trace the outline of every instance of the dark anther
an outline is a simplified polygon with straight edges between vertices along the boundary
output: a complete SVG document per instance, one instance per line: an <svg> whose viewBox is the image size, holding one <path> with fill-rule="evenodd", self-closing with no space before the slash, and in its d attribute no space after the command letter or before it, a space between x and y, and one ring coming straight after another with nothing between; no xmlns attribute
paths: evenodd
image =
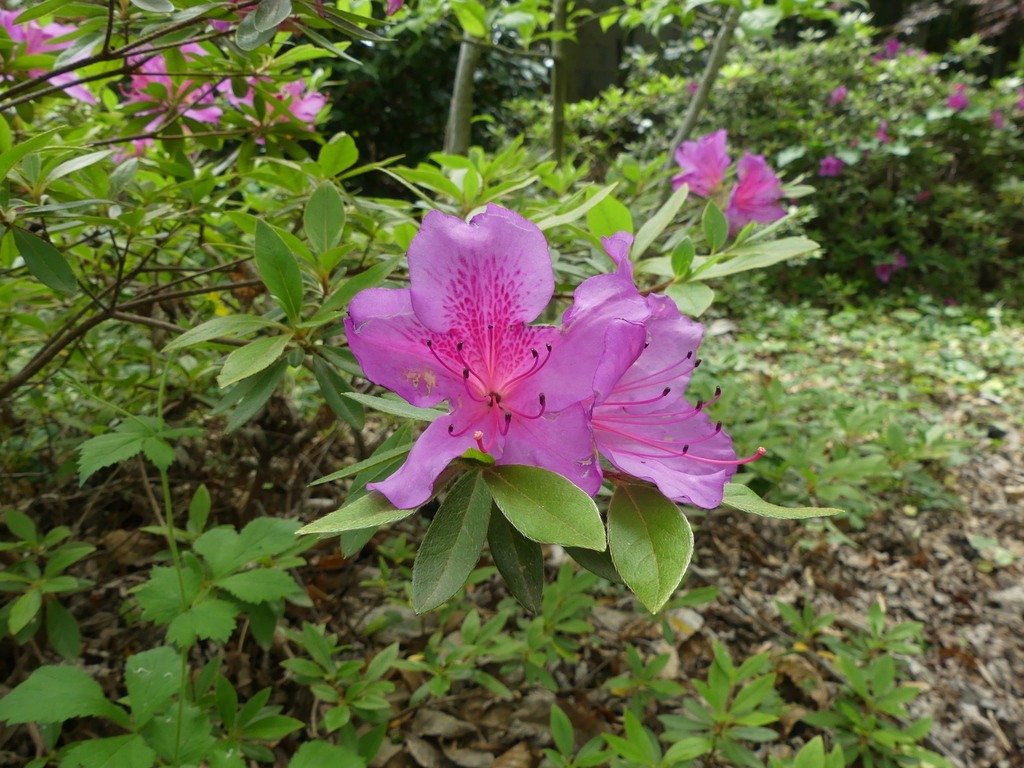
<svg viewBox="0 0 1024 768"><path fill-rule="evenodd" d="M449 434L453 434L454 432L454 424L450 424L448 428L448 432Z"/></svg>
<svg viewBox="0 0 1024 768"><path fill-rule="evenodd" d="M705 405L705 401L702 399L698 399L695 406L695 410L697 411L701 411Z"/></svg>
<svg viewBox="0 0 1024 768"><path fill-rule="evenodd" d="M722 391L720 386L716 386L715 394L714 397L717 398L721 396Z"/></svg>
<svg viewBox="0 0 1024 768"><path fill-rule="evenodd" d="M552 345L549 343L548 342L545 346L547 351L550 352L552 351Z"/></svg>
<svg viewBox="0 0 1024 768"><path fill-rule="evenodd" d="M686 359L689 359L693 357L693 351L689 351L686 356Z"/></svg>
<svg viewBox="0 0 1024 768"><path fill-rule="evenodd" d="M461 352L463 348L463 342L458 342L456 346L457 351Z"/></svg>
<svg viewBox="0 0 1024 768"><path fill-rule="evenodd" d="M670 393L671 389L670 387L665 387L662 393L662 397L666 396Z"/></svg>
<svg viewBox="0 0 1024 768"><path fill-rule="evenodd" d="M721 432L723 426L723 422L720 421L715 424L715 430L714 430L716 434Z"/></svg>
<svg viewBox="0 0 1024 768"><path fill-rule="evenodd" d="M432 348L433 344L432 340L428 339L427 339L425 343L428 348Z"/></svg>
<svg viewBox="0 0 1024 768"><path fill-rule="evenodd" d="M540 356L536 349L531 349L530 352L533 358L536 359Z"/></svg>
<svg viewBox="0 0 1024 768"><path fill-rule="evenodd" d="M463 369L463 374L464 379L468 379L470 375L470 369L467 367Z"/></svg>
<svg viewBox="0 0 1024 768"><path fill-rule="evenodd" d="M681 454L684 455L688 453L690 446L688 445L684 445L682 449Z"/></svg>
<svg viewBox="0 0 1024 768"><path fill-rule="evenodd" d="M694 368L696 368L700 366L702 362L702 359L698 358L694 363Z"/></svg>
<svg viewBox="0 0 1024 768"><path fill-rule="evenodd" d="M544 393L540 393L539 396L539 401L542 407L544 407L546 403L546 398Z"/></svg>

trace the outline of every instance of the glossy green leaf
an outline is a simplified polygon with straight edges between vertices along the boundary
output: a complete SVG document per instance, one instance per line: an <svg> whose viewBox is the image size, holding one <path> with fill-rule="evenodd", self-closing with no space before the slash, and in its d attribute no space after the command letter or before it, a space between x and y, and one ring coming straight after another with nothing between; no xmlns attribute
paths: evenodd
<svg viewBox="0 0 1024 768"><path fill-rule="evenodd" d="M154 12L169 13L175 10L174 5L168 0L129 0L132 4L141 9Z"/></svg>
<svg viewBox="0 0 1024 768"><path fill-rule="evenodd" d="M302 276L295 257L279 234L261 220L257 220L255 231L255 261L262 279L289 319L293 322L297 321L301 312L303 293Z"/></svg>
<svg viewBox="0 0 1024 768"><path fill-rule="evenodd" d="M463 475L449 491L428 529L415 558L412 575L412 596L413 606L417 613L424 613L444 603L461 588L477 563L487 532L491 507L491 495L480 472L470 472Z"/></svg>
<svg viewBox="0 0 1024 768"><path fill-rule="evenodd" d="M8 173L23 157L48 145L59 129L51 129L15 145L10 149L0 154L0 181L4 180Z"/></svg>
<svg viewBox="0 0 1024 768"><path fill-rule="evenodd" d="M604 199L597 205L587 211L586 217L588 228L594 236L599 238L609 236L621 231L633 233L633 222L631 213L627 207L616 199L609 196Z"/></svg>
<svg viewBox="0 0 1024 768"><path fill-rule="evenodd" d="M651 613L657 613L666 603L680 583L692 556L693 548L693 535L689 523L677 505L665 497L655 488L639 485L619 485L613 494L608 511L608 528L609 550L616 569L625 583Z"/></svg>
<svg viewBox="0 0 1024 768"><path fill-rule="evenodd" d="M811 255L820 250L820 246L815 242L806 238L793 237L769 242L759 242L742 246L730 251L729 256L726 260L716 263L699 272L701 279L712 279L755 269L761 269L792 258Z"/></svg>
<svg viewBox="0 0 1024 768"><path fill-rule="evenodd" d="M358 151L353 137L345 133L341 133L336 135L319 150L318 163L324 175L329 178L333 178L353 165L358 159Z"/></svg>
<svg viewBox="0 0 1024 768"><path fill-rule="evenodd" d="M174 339L163 348L165 352L173 351L220 337L235 338L266 328L274 326L272 322L262 317L253 315L228 315L213 318L186 331Z"/></svg>
<svg viewBox="0 0 1024 768"><path fill-rule="evenodd" d="M693 318L701 316L713 303L715 295L714 291L704 283L691 281L683 283L672 283L665 289L664 293L675 302L676 306L683 315Z"/></svg>
<svg viewBox="0 0 1024 768"><path fill-rule="evenodd" d="M484 469L484 475L498 508L518 531L534 541L601 550L606 546L604 526L595 503L587 494L563 476L537 467L513 465L505 465Z"/></svg>
<svg viewBox="0 0 1024 768"><path fill-rule="evenodd" d="M303 527L297 533L301 535L314 534L330 534L353 530L359 530L378 526L397 521L411 515L416 509L398 510L379 492L370 492L322 518Z"/></svg>
<svg viewBox="0 0 1024 768"><path fill-rule="evenodd" d="M635 261L641 258L651 245L674 220L688 196L689 190L688 186L684 184L676 190L654 215L647 219L638 231L631 250L631 259Z"/></svg>
<svg viewBox="0 0 1024 768"><path fill-rule="evenodd" d="M475 38L489 38L489 31L486 18L486 11L482 4L474 0L454 0L451 5L463 31L468 35Z"/></svg>
<svg viewBox="0 0 1024 768"><path fill-rule="evenodd" d="M13 237L18 251L32 275L45 285L61 293L70 294L77 292L77 283L73 271L64 257L53 245L26 231L19 229L13 229Z"/></svg>
<svg viewBox="0 0 1024 768"><path fill-rule="evenodd" d="M314 190L304 211L304 230L309 241L316 253L322 253L336 246L340 241L345 224L345 213L344 202L334 183L324 182Z"/></svg>
<svg viewBox="0 0 1024 768"><path fill-rule="evenodd" d="M272 365L283 353L292 338L291 333L261 338L235 350L227 357L220 373L217 378L218 385L223 388L262 371Z"/></svg>
<svg viewBox="0 0 1024 768"><path fill-rule="evenodd" d="M247 14L236 27L235 34L235 44L244 51L251 51L255 50L273 39L277 32L277 27L272 27L262 30L257 28L255 14Z"/></svg>
<svg viewBox="0 0 1024 768"><path fill-rule="evenodd" d="M493 508L490 518L488 533L488 543L492 558L507 587L514 598L528 610L535 613L541 611L543 594L543 553L540 545L519 533L499 510Z"/></svg>
<svg viewBox="0 0 1024 768"><path fill-rule="evenodd" d="M395 396L387 397L381 397L352 392L346 392L343 396L382 412L408 419L430 422L444 414L444 412L433 408L423 408L411 405Z"/></svg>
<svg viewBox="0 0 1024 768"><path fill-rule="evenodd" d="M274 30L291 15L292 9L291 0L259 0L254 16L254 25L257 31Z"/></svg>
<svg viewBox="0 0 1024 768"><path fill-rule="evenodd" d="M738 510L763 516L781 519L803 519L841 514L843 510L836 508L824 508L806 507L792 508L779 506L765 501L761 498L748 487L737 483L728 483L725 487L722 505Z"/></svg>

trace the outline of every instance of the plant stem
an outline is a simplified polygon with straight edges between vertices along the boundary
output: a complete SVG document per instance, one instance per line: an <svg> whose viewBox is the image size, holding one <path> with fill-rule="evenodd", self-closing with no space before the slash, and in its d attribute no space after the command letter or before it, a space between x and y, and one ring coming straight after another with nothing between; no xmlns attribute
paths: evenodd
<svg viewBox="0 0 1024 768"><path fill-rule="evenodd" d="M161 485L164 504L164 513L167 529L166 533L173 566L177 574L180 596L181 608L183 612L188 608L183 570L176 539L173 515L173 508L168 471L163 467L158 467L161 479ZM178 756L183 735L183 722L185 701L187 697L188 670L187 657L187 649L181 649L181 675L179 687L177 722L173 764L179 764ZM159 400L162 404L164 383L162 379Z"/></svg>
<svg viewBox="0 0 1024 768"><path fill-rule="evenodd" d="M552 150L554 159L560 166L564 148L566 88L568 62L566 60L567 48L565 38L566 28L567 0L553 0L553 12L552 31L553 35L552 50L553 65L551 80L552 120Z"/></svg>
<svg viewBox="0 0 1024 768"><path fill-rule="evenodd" d="M461 42L445 134L444 149L445 154L458 154L465 155L468 151L471 140L471 124L473 109L473 78L480 51L473 37L465 33Z"/></svg>

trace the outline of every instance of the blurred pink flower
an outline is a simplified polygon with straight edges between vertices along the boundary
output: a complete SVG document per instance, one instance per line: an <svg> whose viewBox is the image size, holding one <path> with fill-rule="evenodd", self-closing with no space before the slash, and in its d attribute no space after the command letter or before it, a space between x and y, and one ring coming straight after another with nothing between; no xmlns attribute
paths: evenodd
<svg viewBox="0 0 1024 768"><path fill-rule="evenodd" d="M724 128L711 134L706 135L695 141L685 141L676 149L675 158L683 171L672 178L673 189L677 189L685 183L694 194L707 197L721 184L725 171L729 167L730 160L726 151L727 133Z"/></svg>
<svg viewBox="0 0 1024 768"><path fill-rule="evenodd" d="M891 60L898 57L902 48L902 44L897 38L893 37L886 40L883 45L882 51L876 54L872 57L874 61Z"/></svg>
<svg viewBox="0 0 1024 768"><path fill-rule="evenodd" d="M398 12L402 8L404 4L404 0L387 0L385 12L387 16L391 16Z"/></svg>
<svg viewBox="0 0 1024 768"><path fill-rule="evenodd" d="M692 82L687 83L687 88L690 94L696 94L699 89L699 84L695 82L691 81Z"/></svg>
<svg viewBox="0 0 1024 768"><path fill-rule="evenodd" d="M888 121L881 121L876 131L875 136L876 140L883 144L887 144L891 142L893 138L887 133L888 125Z"/></svg>
<svg viewBox="0 0 1024 768"><path fill-rule="evenodd" d="M308 130L314 130L317 117L327 103L327 97L323 94L308 88L302 79L283 83L276 93L261 92L266 104L266 111L260 123L265 126L277 123L289 122L293 119L303 123ZM253 87L259 83L268 83L272 82L268 77L246 78L249 87L244 95L238 97L230 87L224 88L224 94L228 102L237 108L245 106L250 110L254 110L255 91ZM255 121L254 116L249 117Z"/></svg>
<svg viewBox="0 0 1024 768"><path fill-rule="evenodd" d="M908 260L905 254L898 250L894 252L894 258L892 262L888 263L879 264L875 266L875 272L877 279L884 283L888 283L894 274L908 266Z"/></svg>
<svg viewBox="0 0 1024 768"><path fill-rule="evenodd" d="M737 166L737 182L730 195L728 204L724 212L730 224L730 233L734 234L749 222L768 223L781 219L785 214L785 209L778 203L782 196L782 190L779 178L770 168L763 156L745 152Z"/></svg>
<svg viewBox="0 0 1024 768"><path fill-rule="evenodd" d="M21 12L0 10L0 25L6 32L14 46L13 55L14 59L24 56L32 56L54 54L70 46L74 40L54 41L60 38L69 35L77 31L77 27L53 22L42 26L35 20L20 24L15 21ZM68 86L63 90L71 97L89 104L95 104L96 100L92 93L82 85L66 85L78 79L78 75L72 71L50 78L50 84L57 86ZM29 77L35 77L46 74L47 70L39 67L22 71ZM84 49L76 58L82 58L89 54ZM0 80L6 79L0 74Z"/></svg>
<svg viewBox="0 0 1024 768"><path fill-rule="evenodd" d="M224 110L215 104L218 89L214 84L186 79L175 82L175 78L167 74L167 64L163 56L142 53L131 59L139 73L132 76L128 85L123 91L125 104L152 104L134 113L140 115L154 114L154 118L146 126L147 131L155 130L167 116L181 116L201 123L215 124L219 122ZM185 57L192 60L206 56L205 50L195 44L185 44L180 50Z"/></svg>
<svg viewBox="0 0 1024 768"><path fill-rule="evenodd" d="M922 201L927 199L931 197L932 193L928 190L925 190L918 193L915 197L915 201Z"/></svg>
<svg viewBox="0 0 1024 768"><path fill-rule="evenodd" d="M840 85L831 92L828 102L830 106L835 106L842 103L846 98L848 94L848 88L844 85Z"/></svg>
<svg viewBox="0 0 1024 768"><path fill-rule="evenodd" d="M1006 123L1004 115L1002 111L998 109L993 109L990 117L993 127L997 130L1002 130L1006 128Z"/></svg>
<svg viewBox="0 0 1024 768"><path fill-rule="evenodd" d="M1024 111L1024 87L1018 89L1018 96L1019 98L1016 104L1016 109L1019 111Z"/></svg>
<svg viewBox="0 0 1024 768"><path fill-rule="evenodd" d="M833 155L828 155L820 161L818 177L832 177L839 176L842 172L845 165L844 161Z"/></svg>
<svg viewBox="0 0 1024 768"><path fill-rule="evenodd" d="M949 96L947 100L947 106L954 111L963 111L969 104L969 99L966 94L967 86L962 84L955 85L953 91Z"/></svg>

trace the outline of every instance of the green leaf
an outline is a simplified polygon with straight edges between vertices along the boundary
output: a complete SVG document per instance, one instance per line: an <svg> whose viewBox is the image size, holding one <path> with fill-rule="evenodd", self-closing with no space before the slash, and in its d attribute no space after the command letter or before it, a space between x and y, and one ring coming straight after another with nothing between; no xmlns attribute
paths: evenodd
<svg viewBox="0 0 1024 768"><path fill-rule="evenodd" d="M475 0L454 0L452 7L462 29L469 36L481 39L489 38L489 30L486 19L486 12L483 6Z"/></svg>
<svg viewBox="0 0 1024 768"><path fill-rule="evenodd" d="M257 220L255 232L255 259L261 278L291 321L296 322L300 316L303 296L302 276L295 258L281 236L272 228L261 220Z"/></svg>
<svg viewBox="0 0 1024 768"><path fill-rule="evenodd" d="M599 204L613 192L617 185L613 183L593 194L581 204L564 213L547 217L536 222L538 228L544 231L573 222Z"/></svg>
<svg viewBox="0 0 1024 768"><path fill-rule="evenodd" d="M411 448L411 444L406 444L397 448L386 450L377 449L371 457L363 461L350 465L310 483L308 486L312 487L348 477L407 455Z"/></svg>
<svg viewBox="0 0 1024 768"><path fill-rule="evenodd" d="M163 351L168 352L190 346L219 337L235 338L269 327L276 326L273 322L259 316L247 315L229 315L214 318L186 331L165 346Z"/></svg>
<svg viewBox="0 0 1024 768"><path fill-rule="evenodd" d="M536 613L542 610L543 586L543 553L539 544L527 538L512 526L499 510L493 510L490 516L488 535L489 548L496 567L513 597L529 611Z"/></svg>
<svg viewBox="0 0 1024 768"><path fill-rule="evenodd" d="M607 550L599 552L573 547L566 547L566 551L577 563L596 575L616 584L622 584L623 580L616 570L610 554Z"/></svg>
<svg viewBox="0 0 1024 768"><path fill-rule="evenodd" d="M797 755L793 764L794 768L820 768L825 765L825 755L824 744L821 736L815 736L811 741L804 745L804 746Z"/></svg>
<svg viewBox="0 0 1024 768"><path fill-rule="evenodd" d="M440 416L444 415L444 411L432 408L423 408L410 405L396 395L385 397L381 397L352 392L345 392L343 396L382 412L408 419L431 422Z"/></svg>
<svg viewBox="0 0 1024 768"><path fill-rule="evenodd" d="M414 562L412 574L412 598L414 610L418 613L429 611L445 602L461 588L478 562L487 531L491 506L491 497L481 473L477 471L464 474L449 491L423 539Z"/></svg>
<svg viewBox="0 0 1024 768"><path fill-rule="evenodd" d="M167 630L167 638L180 648L189 648L195 639L208 639L220 642L226 641L234 630L239 609L231 602L215 598L207 598L195 604L171 620Z"/></svg>
<svg viewBox="0 0 1024 768"><path fill-rule="evenodd" d="M5 512L5 523L12 534L21 540L35 544L39 542L38 531L34 523L28 515L16 510L10 509Z"/></svg>
<svg viewBox="0 0 1024 768"><path fill-rule="evenodd" d="M683 283L672 283L666 288L664 293L675 302L676 306L683 315L693 318L698 317L712 305L715 295L713 290L702 282L690 282Z"/></svg>
<svg viewBox="0 0 1024 768"><path fill-rule="evenodd" d="M254 25L258 31L274 30L291 15L292 9L291 0L260 0L254 14L255 18Z"/></svg>
<svg viewBox="0 0 1024 768"><path fill-rule="evenodd" d="M20 229L13 229L13 236L17 248L31 274L48 287L65 294L73 294L77 292L77 283L73 271L61 253L51 244L32 234Z"/></svg>
<svg viewBox="0 0 1024 768"><path fill-rule="evenodd" d="M608 508L608 528L609 550L616 569L625 583L651 613L657 613L665 604L678 586L689 564L693 549L693 534L688 522L677 505L649 486L633 485L622 485L616 488Z"/></svg>
<svg viewBox="0 0 1024 768"><path fill-rule="evenodd" d="M81 631L72 614L58 600L48 600L45 607L47 635L51 645L64 659L73 659L78 656L81 646Z"/></svg>
<svg viewBox="0 0 1024 768"><path fill-rule="evenodd" d="M537 467L513 465L491 467L484 471L484 476L499 509L518 531L534 541L602 550L606 547L604 526L596 505L590 497L565 477Z"/></svg>
<svg viewBox="0 0 1024 768"><path fill-rule="evenodd" d="M728 483L725 487L722 505L738 510L763 516L781 519L804 519L842 514L843 510L835 508L823 508L807 507L793 508L783 507L764 501L748 487L737 483Z"/></svg>
<svg viewBox="0 0 1024 768"><path fill-rule="evenodd" d="M252 721L243 728L243 736L247 739L265 741L277 741L301 728L306 724L302 721L288 716L274 714L266 716Z"/></svg>
<svg viewBox="0 0 1024 768"><path fill-rule="evenodd" d="M679 243L674 248L670 256L670 262L673 274L677 278L685 277L689 272L695 256L695 249L692 241L688 236Z"/></svg>
<svg viewBox="0 0 1024 768"><path fill-rule="evenodd" d="M809 255L821 249L816 242L806 238L792 237L765 243L756 243L742 246L731 251L728 259L717 263L699 272L702 280L716 278L754 269L761 269L792 258Z"/></svg>
<svg viewBox="0 0 1024 768"><path fill-rule="evenodd" d="M340 241L345 224L345 213L344 202L335 185L330 182L324 182L315 189L304 211L304 230L309 241L316 253L322 253L336 246Z"/></svg>
<svg viewBox="0 0 1024 768"><path fill-rule="evenodd" d="M365 768L366 764L364 760L355 753L344 747L334 745L320 740L303 743L290 761L287 768L323 768L327 766L344 766L348 768Z"/></svg>
<svg viewBox="0 0 1024 768"><path fill-rule="evenodd" d="M70 666L43 666L33 671L28 678L0 700L0 719L12 724L29 723L57 723L78 717L96 716L109 718L120 724L128 722L125 712L107 700L100 685L81 669Z"/></svg>
<svg viewBox="0 0 1024 768"><path fill-rule="evenodd" d="M709 201L702 215L702 225L709 250L712 254L719 251L726 241L728 237L729 226L726 218L720 209L714 201Z"/></svg>
<svg viewBox="0 0 1024 768"><path fill-rule="evenodd" d="M70 174L88 167L97 163L109 156L114 154L114 150L102 150L74 157L61 163L49 171L46 175L46 183L49 184Z"/></svg>
<svg viewBox="0 0 1024 768"><path fill-rule="evenodd" d="M8 173L23 157L48 145L59 129L52 129L39 134L16 145L10 149L0 154L0 181L6 178Z"/></svg>
<svg viewBox="0 0 1024 768"><path fill-rule="evenodd" d="M226 358L221 371L217 378L218 385L223 388L261 372L278 360L293 337L290 333L269 337L261 338L235 350Z"/></svg>
<svg viewBox="0 0 1024 768"><path fill-rule="evenodd" d="M328 178L332 178L353 165L358 159L358 151L353 137L345 133L335 134L330 141L321 148L318 158L318 163L324 175Z"/></svg>
<svg viewBox="0 0 1024 768"><path fill-rule="evenodd" d="M275 27L262 30L257 28L255 14L247 14L237 26L235 32L235 42L242 51L251 51L255 50L273 39L277 32Z"/></svg>
<svg viewBox="0 0 1024 768"><path fill-rule="evenodd" d="M301 591L293 578L286 572L276 568L260 568L253 570L233 574L216 581L216 585L246 603L259 603L281 599Z"/></svg>
<svg viewBox="0 0 1024 768"><path fill-rule="evenodd" d="M37 588L33 588L18 597L12 604L8 618L9 632L14 636L23 629L35 618L42 606L42 591Z"/></svg>
<svg viewBox="0 0 1024 768"><path fill-rule="evenodd" d="M133 422L125 421L118 425L113 432L91 438L79 446L79 462L80 486L93 474L100 469L123 461L141 452L143 448L143 442L148 434L129 430Z"/></svg>
<svg viewBox="0 0 1024 768"><path fill-rule="evenodd" d="M182 678L181 655L170 647L162 646L145 651L129 657L125 663L125 682L135 727L140 728L150 721L154 715L165 709L175 694L179 692Z"/></svg>
<svg viewBox="0 0 1024 768"><path fill-rule="evenodd" d="M211 413L221 413L235 405L229 417L226 426L227 432L232 432L246 423L255 416L276 390L288 369L287 359L280 359L268 368L255 375L241 381L212 409Z"/></svg>
<svg viewBox="0 0 1024 768"><path fill-rule="evenodd" d="M397 521L411 515L416 509L398 510L379 492L370 492L346 504L337 510L299 529L298 535L339 533L344 531L359 530L378 526Z"/></svg>
<svg viewBox="0 0 1024 768"><path fill-rule="evenodd" d="M684 184L672 194L653 216L646 221L637 233L636 238L631 249L631 259L635 261L640 259L649 247L664 231L674 219L687 198L689 191L688 186Z"/></svg>
<svg viewBox="0 0 1024 768"><path fill-rule="evenodd" d="M211 507L211 496L205 484L200 484L196 489L190 502L188 510L188 517L187 528L191 533L198 534L204 530L208 519Z"/></svg>
<svg viewBox="0 0 1024 768"><path fill-rule="evenodd" d="M599 238L609 236L621 231L632 233L633 229L632 215L626 206L613 197L606 197L600 203L589 210L586 215L587 224L589 229L594 236Z"/></svg>
<svg viewBox="0 0 1024 768"><path fill-rule="evenodd" d="M168 0L130 0L131 3L141 9L156 12L169 13L175 10L174 5Z"/></svg>
<svg viewBox="0 0 1024 768"><path fill-rule="evenodd" d="M334 413L354 429L358 430L362 429L365 423L365 417L362 409L353 405L342 395L352 392L351 386L336 372L332 366L320 357L315 357L313 362L314 374L322 395Z"/></svg>
<svg viewBox="0 0 1024 768"><path fill-rule="evenodd" d="M65 751L59 768L152 768L156 760L156 754L146 743L145 739L140 734L130 734L107 738L95 738L73 744Z"/></svg>

